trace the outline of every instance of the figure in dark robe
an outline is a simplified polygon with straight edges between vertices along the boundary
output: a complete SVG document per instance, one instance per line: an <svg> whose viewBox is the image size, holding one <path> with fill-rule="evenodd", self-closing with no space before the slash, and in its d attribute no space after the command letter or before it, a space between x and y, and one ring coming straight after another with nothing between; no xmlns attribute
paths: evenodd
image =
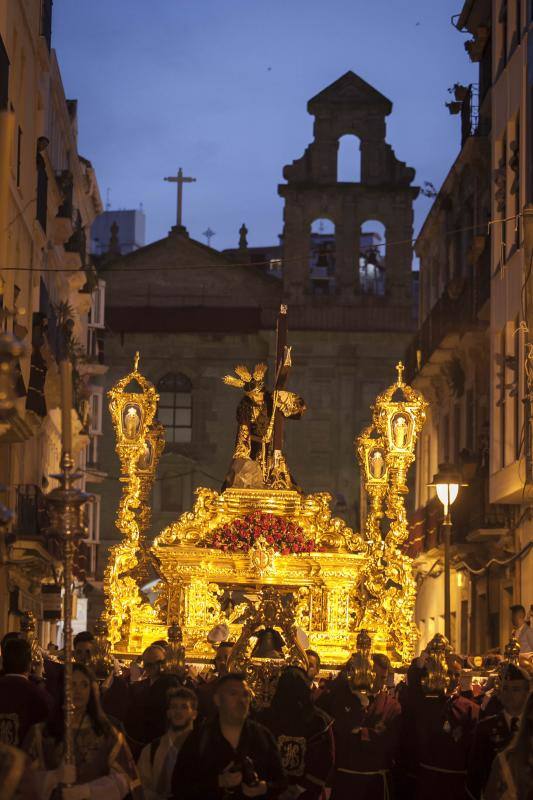
<svg viewBox="0 0 533 800"><path fill-rule="evenodd" d="M305 401L294 393L284 390L276 390L272 393L265 389L265 376L267 369L266 364L257 364L252 373L244 366L240 365L235 368L237 377L228 375L223 379L226 384L243 389L245 393L237 408L236 416L238 427L233 457L223 488L265 488L267 483L275 412L277 408L287 418L299 419L306 410Z"/></svg>

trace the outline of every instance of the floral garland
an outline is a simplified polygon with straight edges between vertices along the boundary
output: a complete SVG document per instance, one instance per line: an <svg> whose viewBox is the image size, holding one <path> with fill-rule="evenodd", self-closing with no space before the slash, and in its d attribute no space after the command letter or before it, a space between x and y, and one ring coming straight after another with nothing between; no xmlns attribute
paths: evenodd
<svg viewBox="0 0 533 800"><path fill-rule="evenodd" d="M298 553L307 553L317 550L313 541L305 538L304 530L298 525L280 516L259 511L248 513L242 518L233 520L214 530L212 537L205 545L225 551L242 551L247 552L262 538L277 552L283 555Z"/></svg>

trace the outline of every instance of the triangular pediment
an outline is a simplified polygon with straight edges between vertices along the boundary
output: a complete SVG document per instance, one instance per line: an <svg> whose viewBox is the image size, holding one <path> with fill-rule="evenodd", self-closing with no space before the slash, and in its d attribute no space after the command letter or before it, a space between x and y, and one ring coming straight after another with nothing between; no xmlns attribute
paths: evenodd
<svg viewBox="0 0 533 800"><path fill-rule="evenodd" d="M381 108L384 114L389 114L393 108L390 100L352 71L349 71L309 100L307 109L312 113L319 110L320 106L333 104L354 107L361 105L372 105Z"/></svg>

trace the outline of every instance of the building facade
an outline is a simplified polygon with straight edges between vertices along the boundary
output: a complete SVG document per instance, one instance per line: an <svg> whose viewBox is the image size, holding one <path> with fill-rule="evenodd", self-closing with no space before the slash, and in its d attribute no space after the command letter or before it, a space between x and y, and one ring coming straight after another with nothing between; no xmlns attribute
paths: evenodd
<svg viewBox="0 0 533 800"><path fill-rule="evenodd" d="M455 99L447 106L461 121L461 149L417 238L416 251L420 258L420 330L408 350L408 364L413 383L424 391L431 403L428 422L419 440L416 477L416 509L413 519L411 547L418 560L419 589L417 611L421 648L437 632L444 632L444 581L441 531L442 509L429 484L442 461L460 466L466 484L452 509L451 633L453 646L460 652L479 653L503 648L511 632L510 605L521 602L528 609L533 599L532 523L530 517L530 388L527 383L531 272L528 268L528 216L531 199L532 4L482 0L468 0L454 22L460 31L471 35L464 45L470 59L480 65L477 85L455 86Z"/></svg>
<svg viewBox="0 0 533 800"><path fill-rule="evenodd" d="M87 232L102 206L94 169L89 161L79 154L77 146L77 102L66 99L55 51L51 48L52 0L32 0L27 3L3 3L0 8L0 276L0 325L22 342L25 351L17 366L16 403L13 415L0 422L0 482L6 488L0 499L15 515L2 537L0 572L0 634L18 628L21 612L32 611L39 621L39 634L42 645L56 639L61 568L60 549L49 536L44 494L57 484L50 476L58 472L61 452L59 361L59 328L64 324L70 331L70 351L73 362L75 407L72 422L76 463L84 475L80 485L83 489L101 476L90 474L91 458L100 429L102 387L98 386L103 367L102 335L105 286L90 263ZM88 540L83 543L77 568L79 586L95 570L98 535L98 500L88 512ZM79 592L78 617L82 625L85 600Z"/></svg>
<svg viewBox="0 0 533 800"><path fill-rule="evenodd" d="M115 254L125 255L138 249L145 245L146 218L143 210L115 210L107 209L102 213L98 215L91 226L91 252L98 256L111 252Z"/></svg>
<svg viewBox="0 0 533 800"><path fill-rule="evenodd" d="M172 229L167 237L120 258L105 259L99 271L107 286L107 322L106 355L110 368L105 380L108 387L131 370L135 351L141 351L140 370L155 384L161 396L159 418L166 428L166 449L160 462L153 499L153 531L158 531L192 506L197 486L221 488L232 457L236 430L235 411L241 395L221 381L236 365L274 362L276 320L281 302L288 304L289 339L293 363L287 387L303 395L309 408L301 421L287 422L285 449L289 466L304 492L328 491L332 496L334 511L358 528L360 499L353 439L370 420L370 403L394 378L394 364L400 359L415 327L411 287L412 252L408 245L386 248L386 240L412 240L412 203L418 190L411 185L415 173L397 160L385 139L385 118L392 110L391 102L353 73L348 73L308 103L315 120L315 139L303 157L283 171L287 181L278 188L286 203L281 248L249 249L243 225L239 250L222 253L190 238L182 227ZM361 139L353 142L353 155L361 158L360 180L337 181L338 141L345 133ZM118 538L113 524L121 487L117 482L106 481L100 540L110 546ZM360 283L361 242L384 245L375 260L386 275L381 283ZM319 218L335 224L335 238L329 238L323 285L316 291L319 240L312 224ZM118 475L111 420L105 415L101 468L110 476ZM369 219L384 227L385 235L380 241L371 233L361 237L361 228Z"/></svg>

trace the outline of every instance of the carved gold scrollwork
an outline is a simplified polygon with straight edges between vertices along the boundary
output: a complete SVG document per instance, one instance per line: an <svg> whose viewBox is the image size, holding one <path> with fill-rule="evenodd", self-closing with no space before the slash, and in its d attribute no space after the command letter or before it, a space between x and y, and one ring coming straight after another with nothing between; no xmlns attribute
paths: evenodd
<svg viewBox="0 0 533 800"><path fill-rule="evenodd" d="M115 523L123 538L121 542L111 548L107 567L104 574L104 588L106 603L104 618L108 628L110 641L115 644L122 640L125 634L124 626L128 623L133 610L146 603L138 589L149 577L152 570L158 571L158 562L147 546L144 537L150 523L150 512L149 497L159 458L164 448L164 431L160 423L154 421L159 397L154 387L138 370L139 356L137 352L133 371L120 380L108 393L110 411L116 435L116 451L120 459L123 489Z"/></svg>

